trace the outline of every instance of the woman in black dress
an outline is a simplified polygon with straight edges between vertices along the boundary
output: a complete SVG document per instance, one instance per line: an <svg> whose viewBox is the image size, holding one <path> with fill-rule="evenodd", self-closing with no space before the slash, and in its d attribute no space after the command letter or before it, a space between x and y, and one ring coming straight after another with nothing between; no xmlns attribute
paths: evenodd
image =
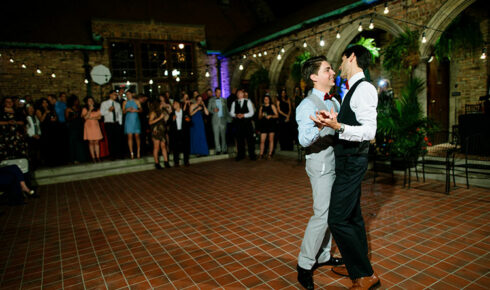
<svg viewBox="0 0 490 290"><path fill-rule="evenodd" d="M59 139L57 135L58 133L58 125L56 112L55 112L53 107L51 106L46 98L41 98L39 101L39 105L36 111L36 115L41 123L41 150L42 160L44 160L46 164L51 166L55 165L59 165L59 158L57 157L59 144L55 144Z"/></svg>
<svg viewBox="0 0 490 290"><path fill-rule="evenodd" d="M264 159L265 142L268 136L269 142L269 146L268 155L267 159L271 159L272 154L274 147L274 136L276 128L276 124L278 116L278 113L275 105L272 104L270 96L266 95L263 99L263 103L259 110L258 118L260 123L260 154L259 159Z"/></svg>
<svg viewBox="0 0 490 290"><path fill-rule="evenodd" d="M291 117L292 111L291 99L287 95L285 89L281 89L277 103L279 118L279 141L281 150L293 150L292 123Z"/></svg>

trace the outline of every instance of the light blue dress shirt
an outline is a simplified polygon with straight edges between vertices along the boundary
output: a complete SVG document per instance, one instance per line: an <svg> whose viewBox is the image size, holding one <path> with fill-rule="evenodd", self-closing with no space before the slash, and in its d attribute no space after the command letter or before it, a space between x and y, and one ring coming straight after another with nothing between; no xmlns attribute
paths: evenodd
<svg viewBox="0 0 490 290"><path fill-rule="evenodd" d="M296 109L296 119L298 126L298 135L299 143L304 147L309 147L313 143L321 136L328 134L332 135L335 133L333 129L327 128L322 129L321 131L316 127L314 122L310 119L310 115L311 116L315 117L315 113L319 110L312 101L308 100L308 98L305 98ZM325 93L313 88L310 93L315 97L320 98L324 103L329 112L333 107L335 112L338 112L341 106L335 98L334 99L323 101Z"/></svg>
<svg viewBox="0 0 490 290"><path fill-rule="evenodd" d="M218 117L221 118L223 117L222 105L221 98L216 98L216 105L219 110L218 113Z"/></svg>

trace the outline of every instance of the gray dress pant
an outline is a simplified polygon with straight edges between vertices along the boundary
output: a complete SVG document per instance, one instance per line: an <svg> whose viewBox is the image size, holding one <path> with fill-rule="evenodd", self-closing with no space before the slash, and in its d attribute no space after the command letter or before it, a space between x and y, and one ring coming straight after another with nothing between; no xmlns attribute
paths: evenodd
<svg viewBox="0 0 490 290"><path fill-rule="evenodd" d="M328 223L329 207L332 187L335 180L335 156L332 146L318 153L310 154L306 156L306 171L309 177L312 188L313 200L313 215L310 219L305 231L298 259L298 265L304 269L311 269L316 262L321 263L330 260L330 255L332 236L328 228Z"/></svg>
<svg viewBox="0 0 490 290"><path fill-rule="evenodd" d="M213 134L214 132L215 150L217 152L226 152L227 150L226 135L226 122L222 122L218 117L218 121L212 122Z"/></svg>

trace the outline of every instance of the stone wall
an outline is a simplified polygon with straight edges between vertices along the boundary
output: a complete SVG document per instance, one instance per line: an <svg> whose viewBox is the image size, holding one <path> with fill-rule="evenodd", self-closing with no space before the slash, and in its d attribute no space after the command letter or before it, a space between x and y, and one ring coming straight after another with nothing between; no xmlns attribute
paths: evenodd
<svg viewBox="0 0 490 290"><path fill-rule="evenodd" d="M201 91L218 86L217 78L205 77L206 65L209 65L211 76L216 76L216 57L212 55L208 56L205 50L196 44L205 40L204 26L187 25L178 25L155 23L108 21L104 20L95 20L92 24L92 31L96 37L102 37L101 45L102 49L97 51L90 50L56 49L16 48L0 48L0 96L18 96L31 95L36 99L53 93L66 92L70 94L75 94L82 98L88 94L88 90L98 100L101 95L105 96L112 87L110 83L101 87L93 82L85 84L84 54L88 55L88 63L90 67L100 64L110 67L108 50L109 40L114 39L169 40L195 42L195 66L196 82L190 86ZM37 66L42 70L41 74L36 73ZM25 70L21 66L23 62L28 66ZM9 57L14 58L15 63L10 63ZM50 77L54 71L56 78Z"/></svg>

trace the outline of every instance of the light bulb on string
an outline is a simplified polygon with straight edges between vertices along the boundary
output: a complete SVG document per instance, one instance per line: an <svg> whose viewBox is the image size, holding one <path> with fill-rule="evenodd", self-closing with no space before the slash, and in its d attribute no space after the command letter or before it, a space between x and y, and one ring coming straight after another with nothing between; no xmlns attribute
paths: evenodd
<svg viewBox="0 0 490 290"><path fill-rule="evenodd" d="M14 63L15 62L13 58L12 57L9 59L10 63Z"/></svg>
<svg viewBox="0 0 490 290"><path fill-rule="evenodd" d="M262 57L262 53L259 52L258 55L260 57Z"/></svg>
<svg viewBox="0 0 490 290"><path fill-rule="evenodd" d="M285 53L285 50L283 46L281 49L281 53Z"/></svg>
<svg viewBox="0 0 490 290"><path fill-rule="evenodd" d="M281 54L279 53L277 56L277 60L281 60L282 58Z"/></svg>
<svg viewBox="0 0 490 290"><path fill-rule="evenodd" d="M130 86L130 82L129 79L126 83L127 86Z"/></svg>
<svg viewBox="0 0 490 290"><path fill-rule="evenodd" d="M179 49L184 49L184 44L183 43L179 43L179 46L178 44Z"/></svg>
<svg viewBox="0 0 490 290"><path fill-rule="evenodd" d="M180 77L177 77L176 80L176 82L180 82Z"/></svg>
<svg viewBox="0 0 490 290"><path fill-rule="evenodd" d="M253 56L255 59L257 56L257 54L254 53Z"/></svg>
<svg viewBox="0 0 490 290"><path fill-rule="evenodd" d="M422 35L422 43L426 43L427 42L425 30Z"/></svg>
<svg viewBox="0 0 490 290"><path fill-rule="evenodd" d="M324 47L322 46L325 46L325 42L323 38L323 36L321 36L320 39L320 44L319 42L320 46Z"/></svg>
<svg viewBox="0 0 490 290"><path fill-rule="evenodd" d="M56 78L56 74L53 72L51 75L52 78Z"/></svg>
<svg viewBox="0 0 490 290"><path fill-rule="evenodd" d="M486 59L486 48L482 48L482 53L480 57L481 60L482 58L482 60Z"/></svg>
<svg viewBox="0 0 490 290"><path fill-rule="evenodd" d="M168 76L168 70L165 70L164 73L165 76Z"/></svg>
<svg viewBox="0 0 490 290"><path fill-rule="evenodd" d="M86 84L90 83L89 82L88 79L85 79L84 82Z"/></svg>
<svg viewBox="0 0 490 290"><path fill-rule="evenodd" d="M307 43L305 40L303 43L303 47L306 48L307 47Z"/></svg>
<svg viewBox="0 0 490 290"><path fill-rule="evenodd" d="M363 28L362 26L362 22L359 23L358 31L361 32L362 32Z"/></svg>
<svg viewBox="0 0 490 290"><path fill-rule="evenodd" d="M243 58L244 59L248 58L247 57L244 53Z"/></svg>
<svg viewBox="0 0 490 290"><path fill-rule="evenodd" d="M388 4L389 3L385 3L384 8L383 14L384 12L384 14L388 14L389 13Z"/></svg>
<svg viewBox="0 0 490 290"><path fill-rule="evenodd" d="M26 63L22 63L21 67L24 69L25 69L28 67L24 64Z"/></svg>
<svg viewBox="0 0 490 290"><path fill-rule="evenodd" d="M38 68L40 67L37 67L36 72L37 74L41 74L43 72Z"/></svg>
<svg viewBox="0 0 490 290"><path fill-rule="evenodd" d="M208 70L206 70L205 75L205 77L209 78L210 76L210 74Z"/></svg>
<svg viewBox="0 0 490 290"><path fill-rule="evenodd" d="M338 39L342 38L341 37L339 30L337 30L336 37Z"/></svg>
<svg viewBox="0 0 490 290"><path fill-rule="evenodd" d="M374 29L374 23L372 18L371 18L369 26L369 29L372 29L370 30Z"/></svg>
<svg viewBox="0 0 490 290"><path fill-rule="evenodd" d="M243 70L244 68L242 64L239 65L239 70Z"/></svg>
<svg viewBox="0 0 490 290"><path fill-rule="evenodd" d="M263 54L265 57L267 55L267 51L264 51Z"/></svg>
<svg viewBox="0 0 490 290"><path fill-rule="evenodd" d="M151 78L149 81L150 86L151 85L153 85L153 80Z"/></svg>

